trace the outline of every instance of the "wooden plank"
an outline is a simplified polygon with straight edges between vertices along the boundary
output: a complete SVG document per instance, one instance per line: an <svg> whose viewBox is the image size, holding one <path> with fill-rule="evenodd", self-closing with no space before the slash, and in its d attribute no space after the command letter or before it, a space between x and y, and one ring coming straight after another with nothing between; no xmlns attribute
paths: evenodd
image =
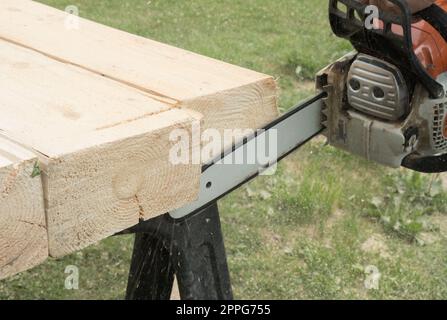
<svg viewBox="0 0 447 320"><path fill-rule="evenodd" d="M135 224L141 219L148 219L195 200L199 186L200 164L175 165L169 161L169 153L174 143L168 139L173 129L183 129L190 137L193 124L199 121L203 129L236 129L259 128L277 116L276 83L272 77L248 70L82 19L77 29L66 28L67 13L29 0L1 0L0 5L0 85L2 92L0 99L0 129L13 139L36 153L43 171L42 178L46 212L50 255L59 257L87 246ZM186 147L190 150L197 147L201 139L193 139Z"/></svg>
<svg viewBox="0 0 447 320"><path fill-rule="evenodd" d="M0 37L44 53L52 58L79 66L132 86L161 98L169 98L175 100L178 106L198 111L204 115L204 128L227 129L260 128L277 116L276 83L272 77L232 65L102 25L80 18L77 29L67 28L66 24L68 16L65 12L28 0L1 0L0 7Z"/></svg>
<svg viewBox="0 0 447 320"><path fill-rule="evenodd" d="M183 128L190 134L192 122L201 120L201 115L193 111L174 108L168 98L163 102L154 99L147 93L103 77L80 68L56 61L34 51L0 40L0 86L2 93L0 100L0 128L11 138L34 150L38 153L43 173L43 183L46 205L50 255L59 257L87 246L115 233L138 223L139 219L147 219L181 206L196 199L199 184L200 164L174 165L169 161L169 152L174 142L169 141L170 132L176 128Z"/></svg>
<svg viewBox="0 0 447 320"><path fill-rule="evenodd" d="M44 261L48 256L48 244L46 227L42 186L40 177L35 170L37 159L34 154L6 138L0 132L0 280L32 267Z"/></svg>

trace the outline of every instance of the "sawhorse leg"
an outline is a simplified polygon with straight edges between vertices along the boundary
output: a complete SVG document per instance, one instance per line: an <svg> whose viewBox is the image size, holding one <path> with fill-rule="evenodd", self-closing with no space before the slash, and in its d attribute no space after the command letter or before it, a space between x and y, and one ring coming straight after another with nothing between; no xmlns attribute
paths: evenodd
<svg viewBox="0 0 447 320"><path fill-rule="evenodd" d="M177 278L181 299L186 300L229 300L233 298L222 233L217 203L214 203L202 211L190 216L177 220L173 219L167 214L146 222L139 230L135 230L136 236L127 290L126 299L141 300L165 300L170 298L175 273Z"/></svg>

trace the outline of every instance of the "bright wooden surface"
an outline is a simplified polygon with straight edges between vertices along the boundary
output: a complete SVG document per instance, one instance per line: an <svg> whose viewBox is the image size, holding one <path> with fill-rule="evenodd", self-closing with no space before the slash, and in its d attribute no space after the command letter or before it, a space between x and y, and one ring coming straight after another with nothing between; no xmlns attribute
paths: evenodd
<svg viewBox="0 0 447 320"><path fill-rule="evenodd" d="M32 150L42 169L41 179L30 180L34 188L39 188L37 181L41 181L47 223L37 223L47 228L49 252L51 256L60 257L87 246L138 223L182 206L196 199L198 191L201 163L174 165L168 157L174 143L168 138L174 129L183 129L190 137L193 124L200 123L202 129L257 129L277 117L276 83L271 77L104 26L81 18L78 30L66 28L67 13L27 0L0 0L0 12L0 131L11 141ZM13 211L0 204L0 219L11 216ZM190 150L197 147L200 141L195 139L186 147ZM17 164L4 163L5 171ZM29 163L19 157L19 163L27 163L29 172ZM6 246L16 248L15 241Z"/></svg>
<svg viewBox="0 0 447 320"><path fill-rule="evenodd" d="M181 107L186 107L203 113L205 127L218 129L233 128L260 128L267 122L277 116L276 99L276 84L272 77L226 63L118 30L81 18L77 29L67 28L68 14L59 10L28 0L0 0L0 37L38 51L58 60L76 65L142 90L160 99L168 98L174 100Z"/></svg>
<svg viewBox="0 0 447 320"><path fill-rule="evenodd" d="M53 60L31 50L2 41L0 45L0 85L2 89L0 127L9 137L29 146L37 152L44 172L44 185L51 256L61 256L86 246L138 223L139 218L147 219L183 205L196 197L200 165L172 165L169 160L170 141L169 134L174 128L183 127L190 132L192 120L200 120L201 115L189 110L171 109L171 105L157 101L138 90L79 68Z"/></svg>

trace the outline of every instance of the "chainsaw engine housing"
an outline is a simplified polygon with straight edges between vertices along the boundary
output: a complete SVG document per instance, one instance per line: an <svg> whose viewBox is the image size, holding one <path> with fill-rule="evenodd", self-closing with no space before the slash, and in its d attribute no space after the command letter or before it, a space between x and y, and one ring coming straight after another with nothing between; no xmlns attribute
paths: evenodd
<svg viewBox="0 0 447 320"><path fill-rule="evenodd" d="M447 111L447 98L433 99L421 84L416 84L413 90L411 100L409 90L398 68L386 62L374 57L353 52L347 55L321 71L317 76L317 87L328 94L324 102L323 116L326 129L325 134L330 144L337 147L390 167L400 167L404 159L411 154L423 157L440 155L447 152L447 139L444 133ZM447 76L445 72L436 79L447 89Z"/></svg>
<svg viewBox="0 0 447 320"><path fill-rule="evenodd" d="M329 17L332 30L339 37L349 40L356 50L322 70L317 76L317 88L328 94L324 102L323 123L326 128L325 133L330 144L376 162L392 167L404 166L418 171L429 172L447 171L447 14L447 0L437 0L435 4L413 15L405 0L389 0L395 7L398 13L381 10L378 17L373 18L373 26L367 26L367 3L359 0L329 0Z"/></svg>

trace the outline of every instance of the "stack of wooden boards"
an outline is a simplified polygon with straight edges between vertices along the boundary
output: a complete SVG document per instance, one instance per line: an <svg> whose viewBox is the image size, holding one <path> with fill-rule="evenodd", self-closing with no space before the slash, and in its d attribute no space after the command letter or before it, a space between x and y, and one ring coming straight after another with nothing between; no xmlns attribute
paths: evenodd
<svg viewBox="0 0 447 320"><path fill-rule="evenodd" d="M67 27L68 13L28 0L0 0L0 279L38 265L49 256L60 257L85 247L145 220L185 205L197 197L201 165L197 163L174 165L169 159L169 152L174 142L169 140L170 132L178 128L190 133L194 123L201 122L201 128L232 129L259 128L277 116L275 82L271 77L189 52L82 19L78 20L76 28ZM199 142L191 142L186 147L192 150Z"/></svg>

